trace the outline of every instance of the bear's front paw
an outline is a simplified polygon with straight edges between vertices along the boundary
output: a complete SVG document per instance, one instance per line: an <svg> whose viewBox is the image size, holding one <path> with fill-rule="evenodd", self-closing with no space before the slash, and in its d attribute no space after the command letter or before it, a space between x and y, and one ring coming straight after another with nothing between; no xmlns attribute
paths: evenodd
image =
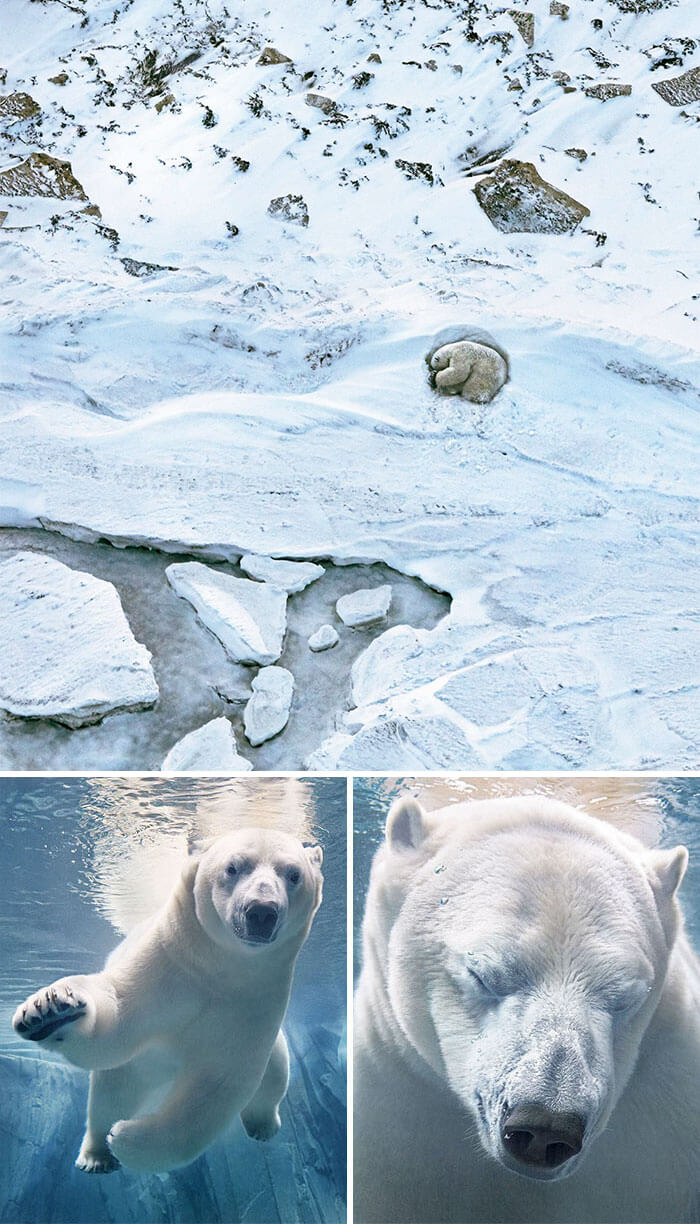
<svg viewBox="0 0 700 1224"><path fill-rule="evenodd" d="M28 1040L35 1041L43 1040L62 1027L83 1017L86 1013L87 1001L76 993L70 986L64 983L58 983L41 990L18 1007L13 1018L13 1026L18 1035Z"/></svg>
<svg viewBox="0 0 700 1224"><path fill-rule="evenodd" d="M266 1141L272 1139L277 1133L282 1125L279 1111L275 1110L273 1114L261 1115L243 1111L241 1117L245 1130L250 1137L259 1141Z"/></svg>

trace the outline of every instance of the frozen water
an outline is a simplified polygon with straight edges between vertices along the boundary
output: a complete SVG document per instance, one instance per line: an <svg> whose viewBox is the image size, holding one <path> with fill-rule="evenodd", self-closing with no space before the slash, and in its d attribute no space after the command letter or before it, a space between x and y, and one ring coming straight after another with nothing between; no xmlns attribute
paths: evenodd
<svg viewBox="0 0 700 1224"><path fill-rule="evenodd" d="M270 664L280 657L286 628L286 594L276 587L243 579L238 579L197 562L171 565L165 573L175 592L190 601L203 624L213 632L234 662Z"/></svg>
<svg viewBox="0 0 700 1224"><path fill-rule="evenodd" d="M244 726L247 739L254 747L277 735L286 726L289 716L294 688L294 677L286 668L271 666L261 668L252 682L253 694L245 707L244 716Z"/></svg>
<svg viewBox="0 0 700 1224"><path fill-rule="evenodd" d="M54 559L31 552L17 552L0 563L0 600L4 622L3 647L0 656L0 706L15 716L52 719L72 728L100 721L106 714L146 709L159 699L148 650L134 639L114 586L88 574L73 570Z"/></svg>
<svg viewBox="0 0 700 1224"><path fill-rule="evenodd" d="M191 732L175 744L168 753L161 766L164 771L178 772L216 770L222 772L232 772L252 770L252 764L238 753L234 730L228 719L220 717Z"/></svg>
<svg viewBox="0 0 700 1224"><path fill-rule="evenodd" d="M301 591L312 582L321 577L324 572L323 567L312 563L294 562L278 560L267 557L256 556L248 554L242 557L240 561L241 569L251 577L286 590L289 594Z"/></svg>
<svg viewBox="0 0 700 1224"><path fill-rule="evenodd" d="M179 556L227 562L248 553L280 560L384 565L450 595L451 614L432 638L432 620L407 620L423 638L411 659L401 652L384 692L344 713L350 650L340 643L322 666L337 669L328 718L299 720L307 739L292 746L292 724L280 739L298 763L332 734L358 735L382 718L438 717L434 683L483 659L501 665L507 652L552 648L579 657L597 720L567 680L561 706L547 700L547 723L561 722L557 756L593 767L691 767L697 763L700 693L692 663L697 657L698 317L694 291L696 104L686 90L698 57L687 5L646 6L632 17L604 0L591 0L563 21L537 0L532 48L504 12L477 3L460 22L441 4L345 5L319 0L312 23L301 0L171 5L159 0L89 6L41 5L41 39L36 39L36 3L4 0L5 94L30 94L40 112L14 118L6 142L7 161L20 164L39 149L71 166L89 201L7 196L0 259L9 302L0 333L4 349L2 523L63 532L76 540L156 547ZM591 210L573 234L506 234L494 228L473 191L506 160L536 167L539 176ZM423 359L442 327L486 327L510 355L510 380L487 408L432 393ZM518 706L507 724L459 724L473 751L492 768L541 759ZM85 767L116 760L83 737L70 758ZM202 708L159 747L156 764L177 738L222 712ZM42 765L55 760L40 729L20 755ZM683 106L663 100L683 78ZM615 81L630 93L599 99ZM271 200L298 222L269 214ZM270 740L259 762L282 749ZM133 743L120 759L136 762Z"/></svg>

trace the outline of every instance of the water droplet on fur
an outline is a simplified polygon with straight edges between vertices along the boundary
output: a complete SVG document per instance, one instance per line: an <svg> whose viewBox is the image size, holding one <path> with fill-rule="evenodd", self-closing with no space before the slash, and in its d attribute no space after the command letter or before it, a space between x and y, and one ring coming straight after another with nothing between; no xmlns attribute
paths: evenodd
<svg viewBox="0 0 700 1224"><path fill-rule="evenodd" d="M434 870L436 875L437 874L441 873L446 870L446 866L443 864L439 864Z"/></svg>
<svg viewBox="0 0 700 1224"><path fill-rule="evenodd" d="M441 897L440 900L440 905L442 906L446 905L449 901L449 897Z"/></svg>

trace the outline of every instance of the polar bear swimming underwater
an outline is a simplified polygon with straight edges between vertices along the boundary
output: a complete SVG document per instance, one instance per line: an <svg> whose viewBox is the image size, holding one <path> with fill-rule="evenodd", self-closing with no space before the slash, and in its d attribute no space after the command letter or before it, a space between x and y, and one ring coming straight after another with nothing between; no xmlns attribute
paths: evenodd
<svg viewBox="0 0 700 1224"><path fill-rule="evenodd" d="M555 800L532 796L461 803L427 815L413 798L398 801L388 815L385 841L373 863L363 928L363 966L355 1003L354 1153L356 1223L451 1224L676 1224L700 1219L700 964L685 935L676 895L687 863L686 849L649 850L630 835Z"/></svg>
<svg viewBox="0 0 700 1224"><path fill-rule="evenodd" d="M12 1023L19 1036L58 1050L71 1064L91 1070L86 1133L75 1164L88 1173L110 1172L121 1164L140 1172L166 1171L196 1159L238 1113L249 1136L262 1140L271 1138L280 1127L279 1106L288 1086L289 1058L282 1027L296 960L322 898L321 847L304 845L293 836L268 828L243 828L208 843L190 857L168 902L154 917L136 928L108 959L101 973L62 978L28 998L17 1010Z"/></svg>

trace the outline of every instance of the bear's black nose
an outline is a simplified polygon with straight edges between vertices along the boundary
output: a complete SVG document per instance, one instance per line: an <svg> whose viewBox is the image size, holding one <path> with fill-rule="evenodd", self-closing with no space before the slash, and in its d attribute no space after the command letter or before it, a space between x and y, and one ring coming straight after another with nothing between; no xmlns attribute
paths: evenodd
<svg viewBox="0 0 700 1224"><path fill-rule="evenodd" d="M247 938L253 942L265 943L271 941L276 932L279 913L279 906L271 902L252 902L246 907L245 914Z"/></svg>
<svg viewBox="0 0 700 1224"><path fill-rule="evenodd" d="M540 1105L534 1103L517 1106L504 1117L501 1127L501 1137L505 1148L510 1155L523 1165L554 1168L563 1164L581 1150L585 1129L585 1120L576 1114L554 1112Z"/></svg>

